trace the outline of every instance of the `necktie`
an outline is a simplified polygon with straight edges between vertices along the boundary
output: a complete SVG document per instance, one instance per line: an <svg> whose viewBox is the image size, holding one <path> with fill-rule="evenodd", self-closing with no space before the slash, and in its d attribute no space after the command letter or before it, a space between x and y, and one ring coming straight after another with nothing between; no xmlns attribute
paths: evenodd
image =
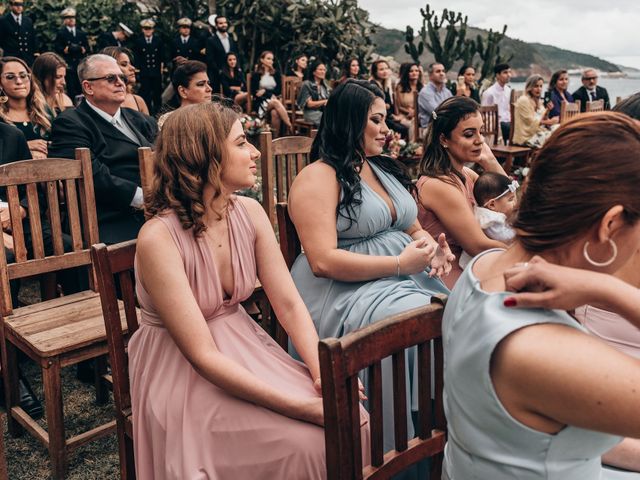
<svg viewBox="0 0 640 480"><path fill-rule="evenodd" d="M151 39L150 37L146 39L146 43L149 44L151 44Z"/></svg>
<svg viewBox="0 0 640 480"><path fill-rule="evenodd" d="M589 91L590 99L590 101L595 101L595 92L593 91Z"/></svg>
<svg viewBox="0 0 640 480"><path fill-rule="evenodd" d="M17 22L18 26L21 26L21 15L17 17Z"/></svg>
<svg viewBox="0 0 640 480"><path fill-rule="evenodd" d="M182 39L182 43L185 44L187 43L187 40L184 36Z"/></svg>

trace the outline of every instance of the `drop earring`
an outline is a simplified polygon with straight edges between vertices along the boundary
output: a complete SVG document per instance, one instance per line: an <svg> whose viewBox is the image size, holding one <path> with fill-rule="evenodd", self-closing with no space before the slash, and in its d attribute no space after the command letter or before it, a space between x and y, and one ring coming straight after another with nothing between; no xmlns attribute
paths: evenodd
<svg viewBox="0 0 640 480"><path fill-rule="evenodd" d="M4 91L5 90L0 89L0 104L4 104L8 102L8 97Z"/></svg>

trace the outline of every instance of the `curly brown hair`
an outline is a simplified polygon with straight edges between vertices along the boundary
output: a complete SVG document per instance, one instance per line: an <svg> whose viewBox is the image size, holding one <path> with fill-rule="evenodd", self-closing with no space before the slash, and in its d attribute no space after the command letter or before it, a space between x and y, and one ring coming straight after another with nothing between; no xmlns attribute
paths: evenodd
<svg viewBox="0 0 640 480"><path fill-rule="evenodd" d="M153 180L151 190L145 199L145 208L150 215L158 215L170 209L176 213L184 229L192 228L195 236L201 235L206 229L203 218L207 208L204 203L203 194L206 185L211 184L215 189L214 200L222 196L221 175L221 164L226 153L224 144L234 123L240 117L233 109L218 103L204 103L180 108L170 114L164 124L156 143ZM225 211L217 211L219 218L224 215Z"/></svg>

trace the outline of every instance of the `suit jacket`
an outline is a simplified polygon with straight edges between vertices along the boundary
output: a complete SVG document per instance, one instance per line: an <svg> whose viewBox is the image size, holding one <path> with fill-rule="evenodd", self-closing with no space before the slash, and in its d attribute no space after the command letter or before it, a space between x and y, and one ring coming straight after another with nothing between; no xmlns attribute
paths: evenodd
<svg viewBox="0 0 640 480"><path fill-rule="evenodd" d="M215 33L206 40L206 62L208 67L209 75L219 76L219 71L225 66L227 51L226 53L223 46L218 36ZM228 34L230 47L229 52L234 52L238 56L238 46L235 40Z"/></svg>
<svg viewBox="0 0 640 480"><path fill-rule="evenodd" d="M156 78L162 76L161 66L164 60L164 44L162 40L158 35L153 34L151 44L148 44L144 35L135 38L133 45L133 49L135 56L136 65L140 70L140 77L152 77Z"/></svg>
<svg viewBox="0 0 640 480"><path fill-rule="evenodd" d="M100 34L97 38L96 43L96 53L99 53L103 49L110 46L124 46L124 44L115 39L112 32L105 32Z"/></svg>
<svg viewBox="0 0 640 480"><path fill-rule="evenodd" d="M583 85L573 93L574 100L580 100L581 104L580 108L582 113L586 111L586 106L587 102L591 101L587 90ZM604 100L606 110L610 110L610 101L608 93L606 89L600 86L596 86L596 91L595 100Z"/></svg>
<svg viewBox="0 0 640 480"><path fill-rule="evenodd" d="M192 34L191 34L186 44L183 44L180 35L173 38L171 46L171 58L172 60L178 56L182 56L190 60L202 60L202 56L200 52L202 48L202 44L198 38Z"/></svg>
<svg viewBox="0 0 640 480"><path fill-rule="evenodd" d="M75 70L80 60L90 53L89 50L89 46L86 33L82 31L79 27L75 26L76 34L74 37L65 25L57 33L54 43L54 48L55 52L62 56L67 63L70 69ZM69 47L66 54L64 49ZM84 48L84 53L82 52L82 48Z"/></svg>
<svg viewBox="0 0 640 480"><path fill-rule="evenodd" d="M4 50L3 56L14 56L23 59L29 66L33 63L35 50L35 32L31 19L23 14L20 26L18 25L10 12L0 17L0 47Z"/></svg>
<svg viewBox="0 0 640 480"><path fill-rule="evenodd" d="M50 157L75 158L75 148L84 147L91 149L93 175L100 239L106 243L116 243L135 238L144 221L143 212L130 206L137 188L141 184L138 157L138 147L151 146L157 133L155 121L136 111L126 108L121 109L122 118L136 135L140 143L135 143L99 115L84 100L77 108L64 110L53 122L51 135L52 141L49 151Z"/></svg>

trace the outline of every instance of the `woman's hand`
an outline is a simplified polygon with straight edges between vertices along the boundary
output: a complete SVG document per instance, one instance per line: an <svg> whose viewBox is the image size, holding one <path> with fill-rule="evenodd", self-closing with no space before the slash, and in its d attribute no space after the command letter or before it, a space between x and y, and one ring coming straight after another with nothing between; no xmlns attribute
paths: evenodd
<svg viewBox="0 0 640 480"><path fill-rule="evenodd" d="M527 308L534 307L552 309L571 310L579 306L593 302L598 292L597 281L589 281L593 276L602 276L593 272L550 264L536 255L528 262L515 265L504 272L506 290L517 293L504 299L504 305L508 307L522 307Z"/></svg>
<svg viewBox="0 0 640 480"><path fill-rule="evenodd" d="M437 276L439 277L448 275L452 268L452 264L455 260L455 256L451 251L446 239L446 235L442 232L438 237L436 250L430 264L431 268L429 275L431 277Z"/></svg>
<svg viewBox="0 0 640 480"><path fill-rule="evenodd" d="M324 422L323 399L320 397L314 397L302 399L296 404L298 404L292 413L292 417L294 418L321 426L324 426Z"/></svg>
<svg viewBox="0 0 640 480"><path fill-rule="evenodd" d="M364 391L364 387L360 379L358 377L358 381L359 399L360 401L364 401L368 399L367 398ZM316 379L315 380L313 384L314 388L319 395L322 395L321 377L320 379L320 377Z"/></svg>
<svg viewBox="0 0 640 480"><path fill-rule="evenodd" d="M46 158L47 153L48 155L48 148L47 143L45 140L39 139L35 139L37 140L31 140L27 142L28 144L29 149L32 153L37 152L41 153L45 155L46 156L41 158Z"/></svg>
<svg viewBox="0 0 640 480"><path fill-rule="evenodd" d="M487 142L483 142L481 154L477 163L484 168L485 165L490 163L497 162L496 158Z"/></svg>
<svg viewBox="0 0 640 480"><path fill-rule="evenodd" d="M436 246L429 242L428 238L421 238L408 244L398 257L400 265L400 274L409 275L424 271L430 264L436 252Z"/></svg>
<svg viewBox="0 0 640 480"><path fill-rule="evenodd" d="M264 95L266 91L265 89L260 89L256 92L255 96L258 97L260 97Z"/></svg>

